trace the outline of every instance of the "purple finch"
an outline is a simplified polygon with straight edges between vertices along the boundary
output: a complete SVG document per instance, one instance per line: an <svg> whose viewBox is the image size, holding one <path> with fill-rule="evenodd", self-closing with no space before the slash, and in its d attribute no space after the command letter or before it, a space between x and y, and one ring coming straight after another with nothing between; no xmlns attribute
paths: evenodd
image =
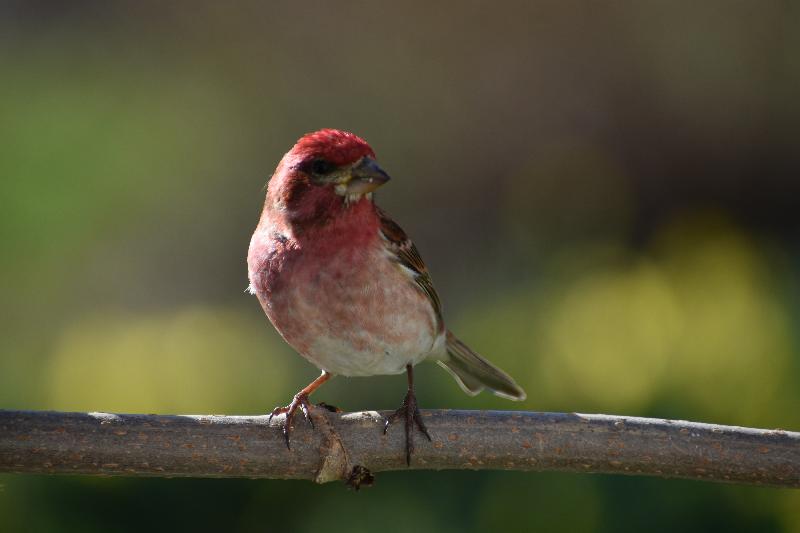
<svg viewBox="0 0 800 533"><path fill-rule="evenodd" d="M450 372L465 392L473 396L486 387L499 396L522 401L526 395L513 379L462 343L445 327L441 303L417 248L398 225L373 202L373 192L390 178L377 164L371 146L354 134L332 129L325 129L303 136L281 160L269 183L261 219L251 239L248 256L250 291L256 295L274 327L297 352L322 370L321 376L295 395L289 406L276 408L271 415L286 414L283 431L287 445L295 413L299 408L310 422L309 395L333 375L364 376L407 373L409 387L402 406L386 420L384 433L391 423L401 418L405 420L407 464L413 450L413 425L431 440L419 413L413 386L413 366L426 359L434 360Z"/></svg>

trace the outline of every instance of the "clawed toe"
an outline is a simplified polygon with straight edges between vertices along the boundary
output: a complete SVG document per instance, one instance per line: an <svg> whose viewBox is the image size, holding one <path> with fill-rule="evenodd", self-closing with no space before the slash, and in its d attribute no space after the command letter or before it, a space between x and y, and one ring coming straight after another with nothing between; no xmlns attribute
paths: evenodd
<svg viewBox="0 0 800 533"><path fill-rule="evenodd" d="M290 435L293 425L294 418L296 413L299 408L307 421L314 428L313 420L310 414L310 405L308 395L301 392L294 396L293 400L288 406L276 407L269 416L268 422L271 422L273 417L284 413L286 416L282 430L287 448L290 450Z"/></svg>
<svg viewBox="0 0 800 533"><path fill-rule="evenodd" d="M384 434L386 434L390 425L400 419L405 419L406 449L406 460L407 466L410 466L411 456L414 451L414 442L413 437L415 425L426 437L430 442L432 439L422 419L414 393L410 390L407 394L400 408L387 417L384 427Z"/></svg>
<svg viewBox="0 0 800 533"><path fill-rule="evenodd" d="M287 448L291 451L290 444L290 435L292 428L293 420L297 410L299 408L313 429L314 425L310 412L311 405L309 401L309 395L332 376L324 369L319 377L295 395L292 401L288 406L276 407L269 416L268 423L271 423L273 417L284 413L286 416L282 430Z"/></svg>

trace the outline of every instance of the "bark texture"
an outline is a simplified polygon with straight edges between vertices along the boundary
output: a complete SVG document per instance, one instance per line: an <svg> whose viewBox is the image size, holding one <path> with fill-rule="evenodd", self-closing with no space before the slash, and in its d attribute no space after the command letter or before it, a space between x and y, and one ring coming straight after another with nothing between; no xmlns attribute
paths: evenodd
<svg viewBox="0 0 800 533"><path fill-rule="evenodd" d="M19 411L0 411L0 472L174 477L181 476L208 477L295 478L324 482L349 479L355 485L377 472L406 469L403 431L398 425L383 436L384 412L334 413L322 408L313 408L314 430L300 417L296 418L291 451L287 450L281 431L283 416L275 417L270 425L265 416L161 415ZM428 410L421 413L434 441L430 442L418 433L410 469L446 469L552 471L645 475L800 488L800 433L679 421L618 416L537 412Z"/></svg>

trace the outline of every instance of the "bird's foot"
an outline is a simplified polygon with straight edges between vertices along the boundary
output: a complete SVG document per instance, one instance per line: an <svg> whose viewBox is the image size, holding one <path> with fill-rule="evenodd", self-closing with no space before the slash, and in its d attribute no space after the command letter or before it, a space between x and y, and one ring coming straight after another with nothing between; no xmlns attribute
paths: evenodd
<svg viewBox="0 0 800 533"><path fill-rule="evenodd" d="M405 421L406 447L406 460L407 466L410 466L411 455L414 451L413 430L415 425L427 438L430 442L432 440L422 419L413 390L409 390L400 408L399 408L386 419L384 430L384 434L386 434L390 425L403 417Z"/></svg>
<svg viewBox="0 0 800 533"><path fill-rule="evenodd" d="M295 414L299 408L313 429L314 425L310 412L311 405L309 401L309 395L301 391L293 397L292 401L289 405L281 407L276 407L269 416L268 422L269 424L274 416L282 414L286 415L282 431L285 439L286 446L290 451L290 435Z"/></svg>

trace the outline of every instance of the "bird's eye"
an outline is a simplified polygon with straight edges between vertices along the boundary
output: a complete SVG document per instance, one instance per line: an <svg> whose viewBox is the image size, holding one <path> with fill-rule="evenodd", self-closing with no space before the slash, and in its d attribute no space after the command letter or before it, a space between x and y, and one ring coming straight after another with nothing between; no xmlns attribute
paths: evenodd
<svg viewBox="0 0 800 533"><path fill-rule="evenodd" d="M316 159L312 161L311 168L312 173L319 175L325 175L331 173L335 168L333 164L328 161L324 159Z"/></svg>

